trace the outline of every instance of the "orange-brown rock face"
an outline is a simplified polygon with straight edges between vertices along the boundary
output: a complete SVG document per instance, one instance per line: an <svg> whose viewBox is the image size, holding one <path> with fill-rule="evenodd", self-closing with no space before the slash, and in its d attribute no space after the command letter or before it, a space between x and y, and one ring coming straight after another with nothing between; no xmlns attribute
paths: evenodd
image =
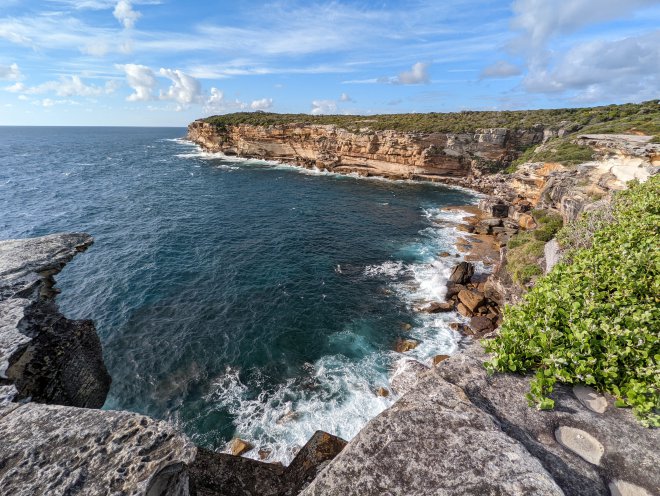
<svg viewBox="0 0 660 496"><path fill-rule="evenodd" d="M543 138L543 131L511 131L504 129L491 129L479 130L475 133L409 133L393 131L367 131L354 133L331 125L301 125L291 124L272 126L236 125L220 129L203 121L196 121L188 126L188 138L208 150L238 156L281 161L310 168L314 167L341 173L354 173L403 179L436 179L468 176L481 165L500 167L516 155L514 149L521 145L540 142Z"/></svg>

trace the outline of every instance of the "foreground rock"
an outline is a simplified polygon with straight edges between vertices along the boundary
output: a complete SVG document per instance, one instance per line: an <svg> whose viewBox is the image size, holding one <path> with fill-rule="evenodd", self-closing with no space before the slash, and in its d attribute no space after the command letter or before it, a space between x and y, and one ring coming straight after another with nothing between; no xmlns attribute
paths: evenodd
<svg viewBox="0 0 660 496"><path fill-rule="evenodd" d="M53 277L78 253L90 246L94 240L88 234L73 233L18 240L0 241L0 378L15 388L14 399L30 398L38 402L85 407L99 407L103 405L110 385L110 378L103 362L101 346L93 323L88 320L69 320L60 314L54 302Z"/></svg>
<svg viewBox="0 0 660 496"><path fill-rule="evenodd" d="M301 495L309 495L446 495L504 494L509 495L610 495L610 487L636 487L650 494L660 485L660 454L656 448L660 443L660 432L639 426L629 410L610 407L600 414L583 405L570 388L560 386L553 396L557 405L554 411L540 412L528 407L525 395L529 388L529 378L505 374L488 375L482 365L485 357L479 344L474 344L421 376L416 386L393 406L371 421L328 466Z"/></svg>
<svg viewBox="0 0 660 496"><path fill-rule="evenodd" d="M344 440L318 430L300 451L288 467L283 467L279 464L264 463L249 459L199 449L197 457L190 468L192 494L199 496L291 496L296 495L313 480L316 476L347 444Z"/></svg>
<svg viewBox="0 0 660 496"><path fill-rule="evenodd" d="M21 405L15 404L0 410L0 489L16 496L79 494L86 495L188 495L187 465L195 458L196 448L186 437L178 433L168 424L138 414L29 403Z"/></svg>

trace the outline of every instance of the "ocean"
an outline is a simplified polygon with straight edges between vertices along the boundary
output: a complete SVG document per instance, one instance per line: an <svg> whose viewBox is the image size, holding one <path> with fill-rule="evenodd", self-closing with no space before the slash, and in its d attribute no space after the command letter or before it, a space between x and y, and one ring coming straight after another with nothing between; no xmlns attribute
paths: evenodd
<svg viewBox="0 0 660 496"><path fill-rule="evenodd" d="M429 364L432 356L455 352L461 338L447 324L458 319L455 314L426 314L417 308L432 300L443 300L448 273L459 258L438 256L443 250L455 254L456 226L464 214L442 208L476 203L477 197L467 191L434 184L340 176L265 161L237 159L206 153L184 139L184 128L92 128L0 127L0 239L36 236L65 231L82 231L94 235L95 243L86 253L75 258L57 277L59 307L68 317L94 319L113 381L105 408L135 411L176 423L198 444L221 451L235 435L257 446L247 456L286 463L318 428L350 440L365 423L394 402L397 395L376 396L378 387L389 388L389 379L407 356ZM397 338L415 338L421 344L405 354L392 351Z"/></svg>

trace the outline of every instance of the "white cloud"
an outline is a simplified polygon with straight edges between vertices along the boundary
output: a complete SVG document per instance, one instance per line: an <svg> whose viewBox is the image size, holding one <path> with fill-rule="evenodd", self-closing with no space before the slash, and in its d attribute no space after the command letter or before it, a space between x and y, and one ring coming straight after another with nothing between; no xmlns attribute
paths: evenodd
<svg viewBox="0 0 660 496"><path fill-rule="evenodd" d="M409 71L404 71L395 76L353 80L342 81L342 84L371 84L380 83L385 84L408 85L426 84L431 83L428 71L430 64L421 62L418 62L413 65Z"/></svg>
<svg viewBox="0 0 660 496"><path fill-rule="evenodd" d="M517 66L506 61L501 60L491 65L484 68L481 73L480 78L506 78L518 75L520 75L522 72L521 68Z"/></svg>
<svg viewBox="0 0 660 496"><path fill-rule="evenodd" d="M568 2L548 2L541 0L515 0L513 4L514 16L511 26L520 33L511 45L513 50L526 57L527 73L523 81L524 88L529 92L561 95L584 102L635 100L657 98L657 90L660 84L660 29L628 37L606 38L607 34L601 34L599 38L567 44L568 35L601 23L620 20L631 16L645 6L657 4L655 0L600 0L596 6L592 0L572 0ZM560 50L555 46L561 40Z"/></svg>
<svg viewBox="0 0 660 496"><path fill-rule="evenodd" d="M147 66L135 64L116 65L116 67L124 71L128 85L135 91L127 97L127 101L147 101L153 99L153 92L157 85L157 83L154 72Z"/></svg>
<svg viewBox="0 0 660 496"><path fill-rule="evenodd" d="M6 66L0 65L0 80L11 80L15 81L21 79L21 72L18 65L15 63L10 64L12 65Z"/></svg>
<svg viewBox="0 0 660 496"><path fill-rule="evenodd" d="M22 94L18 96L18 100L23 101L27 101L30 99L25 95Z"/></svg>
<svg viewBox="0 0 660 496"><path fill-rule="evenodd" d="M263 98L261 99L252 101L249 107L253 110L267 110L273 107L273 99L271 98Z"/></svg>
<svg viewBox="0 0 660 496"><path fill-rule="evenodd" d="M657 90L660 86L660 30L645 35L610 41L600 40L576 45L556 60L552 67L532 69L523 82L529 92L550 93L575 92L575 98L582 101L615 100L621 99L634 100L657 98Z"/></svg>
<svg viewBox="0 0 660 496"><path fill-rule="evenodd" d="M630 14L640 7L656 4L657 0L597 0L574 0L559 2L550 2L546 0L515 0L512 5L514 16L512 27L523 32L523 37L518 40L518 49L530 49L534 51L543 50L550 39L556 36L571 33L585 26L600 22L615 20Z"/></svg>
<svg viewBox="0 0 660 496"><path fill-rule="evenodd" d="M312 103L312 108L310 113L314 115L329 114L333 114L337 112L337 102L334 100L314 100Z"/></svg>
<svg viewBox="0 0 660 496"><path fill-rule="evenodd" d="M83 96L87 97L113 93L118 88L118 83L113 80L108 81L104 86L99 86L85 83L78 74L71 76L61 76L58 80L48 81L35 86L28 86L23 83L18 82L11 86L3 88L7 91L26 94L34 94L53 93L62 97Z"/></svg>
<svg viewBox="0 0 660 496"><path fill-rule="evenodd" d="M36 100L32 101L32 105L40 105L46 108L55 106L56 105L80 105L80 103L69 99L63 99L55 100L48 98L41 100Z"/></svg>
<svg viewBox="0 0 660 496"><path fill-rule="evenodd" d="M196 79L178 70L160 68L159 74L169 79L172 83L168 89L160 92L160 99L165 100L173 100L179 104L181 109L192 103L201 103L202 98L201 85Z"/></svg>
<svg viewBox="0 0 660 496"><path fill-rule="evenodd" d="M211 113L223 113L233 111L245 110L247 108L247 104L237 99L233 101L229 101L225 100L224 93L217 88L211 87L210 94L205 103L203 108L204 112Z"/></svg>
<svg viewBox="0 0 660 496"><path fill-rule="evenodd" d="M351 102L355 101L345 92L341 94L340 99L341 102Z"/></svg>
<svg viewBox="0 0 660 496"><path fill-rule="evenodd" d="M141 16L140 12L133 10L132 5L130 0L119 0L116 5L113 11L114 17L127 29L132 29L137 21Z"/></svg>
<svg viewBox="0 0 660 496"><path fill-rule="evenodd" d="M395 84L402 84L406 85L411 84L428 84L430 80L428 73L429 63L416 62L412 67L410 71L401 72L397 77L391 81Z"/></svg>

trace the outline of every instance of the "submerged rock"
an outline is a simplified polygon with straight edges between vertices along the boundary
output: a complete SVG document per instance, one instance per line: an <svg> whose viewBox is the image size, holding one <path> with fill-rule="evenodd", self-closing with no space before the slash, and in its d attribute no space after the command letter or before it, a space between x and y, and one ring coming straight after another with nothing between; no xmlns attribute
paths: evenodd
<svg viewBox="0 0 660 496"><path fill-rule="evenodd" d="M399 353L404 353L411 350L415 349L419 345L419 341L412 339L405 339L399 338L395 343L394 350Z"/></svg>

